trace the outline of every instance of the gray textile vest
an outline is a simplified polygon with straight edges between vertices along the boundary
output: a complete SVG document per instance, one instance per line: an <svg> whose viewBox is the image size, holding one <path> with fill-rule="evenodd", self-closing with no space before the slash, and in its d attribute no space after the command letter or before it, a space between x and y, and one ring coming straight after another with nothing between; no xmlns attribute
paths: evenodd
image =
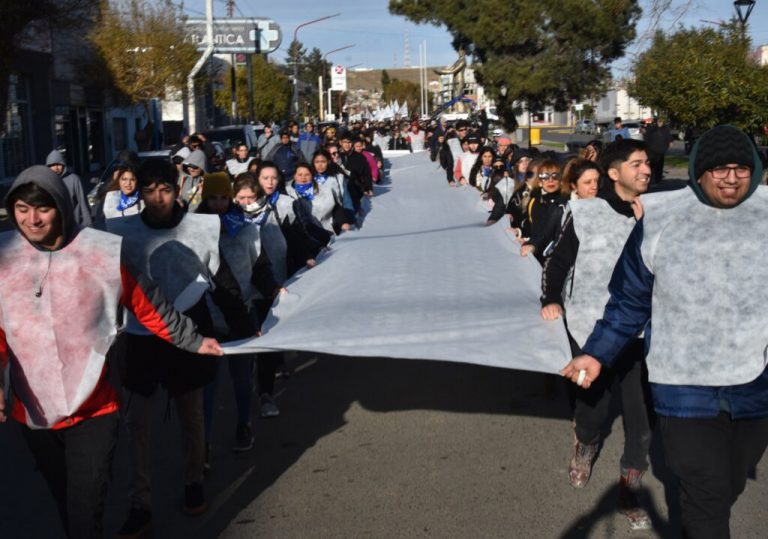
<svg viewBox="0 0 768 539"><path fill-rule="evenodd" d="M598 198L571 200L568 205L572 215L574 229L579 242L579 247L570 282L566 283L565 298L565 307L568 330L579 346L583 346L591 333L597 320L602 318L604 308L610 297L608 286L617 261L632 230L636 223L634 217L627 217L615 212L605 200Z"/></svg>
<svg viewBox="0 0 768 539"><path fill-rule="evenodd" d="M212 286L211 278L219 268L219 240L220 220L218 215L186 214L176 227L169 229L154 229L145 225L139 215L107 220L106 224L109 231L122 236L124 260L155 282L167 299L180 312L184 312L196 304ZM126 329L129 333L140 335L152 334L129 313Z"/></svg>
<svg viewBox="0 0 768 539"><path fill-rule="evenodd" d="M342 201L340 195L337 199L337 191L333 188L336 183L331 176L324 185L318 185L318 192L314 194L313 200L303 199L298 196L292 184L288 186L286 190L289 195L299 200L300 203L309 205L312 215L319 224L326 230L333 233L333 221L332 217L333 211L336 205L342 205Z"/></svg>
<svg viewBox="0 0 768 539"><path fill-rule="evenodd" d="M275 205L277 209L270 209L267 219L259 228L262 245L270 260L273 276L278 285L282 285L287 279L287 242L280 225L287 218L289 223L293 223L295 216L293 209L294 198L281 193Z"/></svg>
<svg viewBox="0 0 768 539"><path fill-rule="evenodd" d="M242 297L246 304L256 297L258 293L251 281L253 267L259 257L261 250L259 227L251 223L246 223L233 238L225 231L221 232L219 240L220 254L225 260L238 283Z"/></svg>
<svg viewBox="0 0 768 539"><path fill-rule="evenodd" d="M667 384L709 386L722 386L742 384L754 380L765 370L768 351L768 325L765 314L768 297L763 271L768 265L768 188L760 185L751 197L735 208L719 209L701 203L691 189L642 196L645 211L642 249L643 262L654 276L652 300L652 334L647 362L650 382Z"/></svg>

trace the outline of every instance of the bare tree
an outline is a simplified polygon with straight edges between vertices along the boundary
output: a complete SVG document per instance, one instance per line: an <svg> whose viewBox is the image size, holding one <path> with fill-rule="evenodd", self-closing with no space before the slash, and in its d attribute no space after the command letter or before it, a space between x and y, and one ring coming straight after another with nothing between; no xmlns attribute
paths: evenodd
<svg viewBox="0 0 768 539"><path fill-rule="evenodd" d="M116 88L133 103L143 105L148 113L148 102L154 98L165 98L169 93L175 93L183 89L186 77L199 56L193 44L185 42L186 35L183 15L179 6L168 0L125 0L119 1L101 0L98 21L89 35L109 73Z"/></svg>

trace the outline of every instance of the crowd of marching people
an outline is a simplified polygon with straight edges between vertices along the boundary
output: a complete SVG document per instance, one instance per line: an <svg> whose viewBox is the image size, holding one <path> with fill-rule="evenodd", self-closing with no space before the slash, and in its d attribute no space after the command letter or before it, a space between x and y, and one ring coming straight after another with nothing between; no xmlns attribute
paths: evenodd
<svg viewBox="0 0 768 539"><path fill-rule="evenodd" d="M13 402L0 385L0 423L10 414L23 425L26 442L54 497L64 529L70 537L100 537L105 496L118 432L118 411L124 425L130 451L129 511L117 535L136 538L152 526L152 409L161 392L173 401L181 428L184 513L198 515L208 508L202 482L220 450L213 446L217 397L226 385L235 398L236 427L231 439L231 451L248 452L254 445L252 409L265 419L281 414L273 394L284 364L282 352L233 357L222 365L220 342L256 337L274 299L286 290L283 284L298 270L313 268L334 237L355 228L361 222L373 196L373 185L384 180L384 163L380 145L372 143L375 135L385 136L384 145L401 133L353 126L340 132L332 126L317 135L310 121L300 131L294 122L280 131L268 126L253 149L240 142L233 145L231 158L217 164L212 146L202 133L191 134L171 151L170 159L149 158L142 161L134 151L121 151L110 179L101 186L91 209L79 178L67 169L62 151L52 150L45 165L29 167L16 178L5 200L16 231L2 235L0 264L19 279L3 279L0 360L11 374ZM27 330L18 318L35 321ZM419 144L416 136L399 144Z"/></svg>
<svg viewBox="0 0 768 539"><path fill-rule="evenodd" d="M78 178L67 171L62 152L52 151L45 166L32 166L17 177L4 202L16 230L0 237L0 266L6 270L0 288L0 363L10 367L15 406L0 386L0 423L10 414L23 425L26 442L55 499L64 528L71 537L98 537L121 412L130 450L130 508L118 535L137 538L152 525L151 459L153 450L151 412L160 387L174 401L182 436L184 512L193 516L205 512L204 476L222 450L213 446L216 402L224 388L234 395L236 420L230 450L245 453L254 445L252 410L266 419L281 414L273 393L285 362L282 352L232 357L222 364L220 342L257 337L270 307L295 272L310 271L335 237L361 225L376 185L386 180L383 149L422 152L441 167L449 188L473 187L487 208L486 226L502 226L519 244L520 256L534 256L542 266L541 318L565 320L573 358L562 373L572 381L574 447L567 478L576 489L586 487L599 452L613 394L621 399L625 438L618 476L618 507L635 530L652 527L639 496L654 424L659 422L669 467L680 482L683 527L690 537L727 537L730 511L768 443L768 380L762 355L767 332L759 317L766 293L750 272L768 261L760 248L766 214L761 158L752 141L735 128L721 125L702 135L692 152L689 188L645 196L653 177L646 144L620 136L607 144L594 140L565 163L557 153L518 147L502 132L463 122L412 122L354 122L343 129L291 122L281 129L268 125L253 148L236 142L227 161L215 166L211 145L200 132L184 138L167 159L140 160L134 152L125 151L91 212ZM741 238L733 263L711 261L728 238ZM696 306L711 302L700 291L707 290L720 317L714 322ZM691 327L708 328L698 339Z"/></svg>

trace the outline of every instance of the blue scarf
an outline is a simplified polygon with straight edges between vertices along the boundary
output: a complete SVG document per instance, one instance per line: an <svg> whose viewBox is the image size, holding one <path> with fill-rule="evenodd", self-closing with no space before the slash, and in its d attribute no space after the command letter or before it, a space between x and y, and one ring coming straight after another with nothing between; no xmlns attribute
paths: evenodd
<svg viewBox="0 0 768 539"><path fill-rule="evenodd" d="M488 177L490 176L492 171L492 167L487 167L483 166L482 169L482 175L486 177Z"/></svg>
<svg viewBox="0 0 768 539"><path fill-rule="evenodd" d="M120 197L119 201L117 205L117 210L122 212L128 209L133 206L138 202L139 198L139 191L137 190L131 195L126 195L120 190Z"/></svg>
<svg viewBox="0 0 768 539"><path fill-rule="evenodd" d="M299 197L304 198L311 201L314 199L314 187L313 183L303 184L296 184L294 183L293 187Z"/></svg>
<svg viewBox="0 0 768 539"><path fill-rule="evenodd" d="M260 227L265 223L271 209L277 201L280 195L280 191L275 191L267 200L265 204L266 208L257 215L252 221L256 225Z"/></svg>
<svg viewBox="0 0 768 539"><path fill-rule="evenodd" d="M245 216L242 211L238 211L235 207L229 209L226 213L220 215L221 222L225 230L230 237L235 237L238 233L247 223Z"/></svg>
<svg viewBox="0 0 768 539"><path fill-rule="evenodd" d="M328 179L328 175L316 174L314 178L316 182L320 185L324 185L324 184Z"/></svg>

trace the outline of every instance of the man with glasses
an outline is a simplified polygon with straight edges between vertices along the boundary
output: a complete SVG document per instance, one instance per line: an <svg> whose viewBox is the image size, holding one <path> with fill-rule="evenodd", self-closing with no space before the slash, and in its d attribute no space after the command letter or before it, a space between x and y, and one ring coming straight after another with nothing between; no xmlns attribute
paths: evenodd
<svg viewBox="0 0 768 539"><path fill-rule="evenodd" d="M226 161L226 169L230 176L234 179L240 174L247 171L251 159L249 155L249 149L247 144L241 141L236 144L234 153L234 157Z"/></svg>
<svg viewBox="0 0 768 539"><path fill-rule="evenodd" d="M564 316L573 356L579 355L608 298L608 284L623 247L641 214L638 198L647 190L650 178L650 169L644 142L620 138L607 146L602 156L602 163L611 184L595 198L571 201L561 234L544 266L542 280L542 318L552 320ZM631 529L647 529L652 525L649 515L640 505L637 495L643 474L647 470L651 431L645 396L646 375L643 369L643 341L641 325L627 339L617 354L618 358L594 387L577 390L574 396L574 453L569 465L569 481L574 488L586 487L599 450L603 428L611 416L611 400L614 393L621 398L624 427L624 448L620 463L620 475L618 489L618 509L628 518Z"/></svg>
<svg viewBox="0 0 768 539"><path fill-rule="evenodd" d="M768 235L768 196L765 187L758 187L763 177L762 163L755 146L747 135L732 126L720 125L703 134L693 148L689 163L689 188L643 196L644 215L631 234L610 280L610 297L603 315L582 348L584 355L575 358L561 373L584 387L599 381L602 366L612 365L617 354L636 333L646 327L647 363L654 408L658 414L666 464L679 481L680 508L685 537L729 538L730 511L768 445L768 371L765 364L768 329L765 319L768 290L762 270L768 263L765 240Z"/></svg>

